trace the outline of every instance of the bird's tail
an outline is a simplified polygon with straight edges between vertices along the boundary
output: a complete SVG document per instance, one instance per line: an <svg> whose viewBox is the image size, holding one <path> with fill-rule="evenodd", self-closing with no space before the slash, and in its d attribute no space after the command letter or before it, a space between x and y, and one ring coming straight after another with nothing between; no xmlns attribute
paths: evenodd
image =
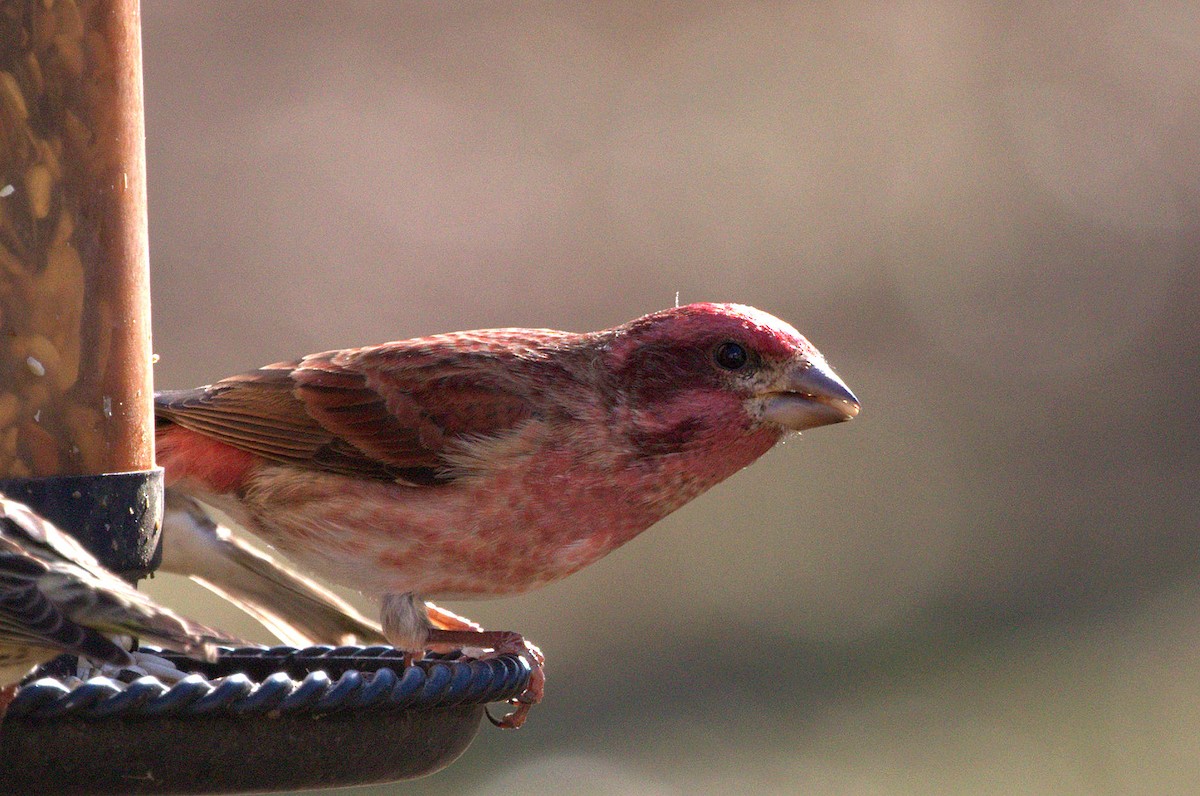
<svg viewBox="0 0 1200 796"><path fill-rule="evenodd" d="M259 621L285 644L301 647L317 644L341 645L387 643L379 625L366 618L346 601L318 583L290 569L215 522L198 502L177 490L167 488L163 526L163 570L187 576L234 604Z"/></svg>

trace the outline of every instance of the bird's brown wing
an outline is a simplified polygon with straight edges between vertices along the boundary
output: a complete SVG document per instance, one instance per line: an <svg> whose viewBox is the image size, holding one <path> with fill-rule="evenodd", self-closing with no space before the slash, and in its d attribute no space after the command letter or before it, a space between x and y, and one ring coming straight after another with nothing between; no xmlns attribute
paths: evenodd
<svg viewBox="0 0 1200 796"><path fill-rule="evenodd" d="M159 392L155 397L156 422L161 426L173 423L241 449L278 461L299 462L309 459L332 439L304 410L303 404L293 393L292 368L300 363L281 363L197 389Z"/></svg>
<svg viewBox="0 0 1200 796"><path fill-rule="evenodd" d="M505 359L521 360L506 349L464 352L449 344L439 346L423 341L408 341L367 348L311 355L298 362L273 365L196 390L158 393L155 403L157 417L274 461L365 478L430 485L452 480L441 453L455 439L499 435L537 413L529 388Z"/></svg>

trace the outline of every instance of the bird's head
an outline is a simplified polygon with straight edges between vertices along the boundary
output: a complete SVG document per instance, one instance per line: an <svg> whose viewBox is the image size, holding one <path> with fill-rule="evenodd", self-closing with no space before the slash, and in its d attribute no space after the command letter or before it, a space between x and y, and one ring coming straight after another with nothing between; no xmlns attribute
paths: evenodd
<svg viewBox="0 0 1200 796"><path fill-rule="evenodd" d="M825 361L819 351L787 323L767 313L745 305L703 303L669 309L637 319L611 331L607 348L608 366L643 437L664 445L687 445L690 439L700 440L720 430L763 431L782 434L850 420L860 412L858 400Z"/></svg>

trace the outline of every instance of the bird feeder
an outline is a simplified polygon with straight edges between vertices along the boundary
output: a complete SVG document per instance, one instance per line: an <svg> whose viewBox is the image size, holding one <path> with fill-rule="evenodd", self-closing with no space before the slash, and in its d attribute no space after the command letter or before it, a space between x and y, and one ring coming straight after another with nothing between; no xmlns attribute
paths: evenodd
<svg viewBox="0 0 1200 796"><path fill-rule="evenodd" d="M0 488L76 535L117 572L136 578L153 569L161 494L160 473L154 469L144 139L137 2L0 0L0 330Z"/></svg>
<svg viewBox="0 0 1200 796"><path fill-rule="evenodd" d="M158 565L162 472L154 466L150 314L139 0L0 0L0 492L29 505L86 545L106 567L136 581ZM39 679L19 690L0 726L0 791L30 793L122 793L263 791L387 781L434 772L459 756L479 729L486 703L519 695L529 678L528 664L516 655L480 661L444 656L405 667L401 654L387 647L282 649L225 650L212 665L174 656L181 670L196 672L171 687L147 677L125 686L100 677L74 688L52 678Z"/></svg>

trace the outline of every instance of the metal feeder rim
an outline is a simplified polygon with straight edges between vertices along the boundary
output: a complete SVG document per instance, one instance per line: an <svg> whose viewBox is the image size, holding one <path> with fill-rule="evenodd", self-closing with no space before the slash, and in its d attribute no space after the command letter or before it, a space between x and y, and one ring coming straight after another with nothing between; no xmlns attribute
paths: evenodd
<svg viewBox="0 0 1200 796"><path fill-rule="evenodd" d="M433 656L405 667L402 653L389 647L248 648L222 649L212 664L146 646L143 650L170 659L180 670L193 673L171 686L149 675L123 686L106 677L95 677L71 689L54 677L41 677L19 688L4 718L46 721L73 719L93 720L233 716L322 715L360 710L426 710L506 701L519 695L527 686L531 671L529 663L516 653L478 660L457 655Z"/></svg>

